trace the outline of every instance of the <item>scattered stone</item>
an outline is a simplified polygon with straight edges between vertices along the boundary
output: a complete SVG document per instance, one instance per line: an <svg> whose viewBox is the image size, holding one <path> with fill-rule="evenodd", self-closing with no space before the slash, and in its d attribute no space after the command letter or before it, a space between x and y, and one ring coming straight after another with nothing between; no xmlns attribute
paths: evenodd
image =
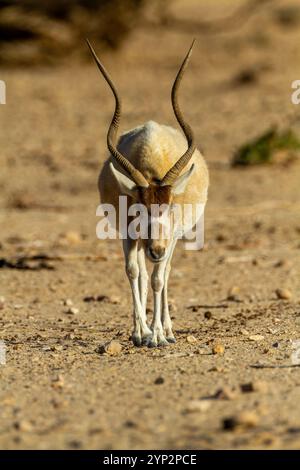
<svg viewBox="0 0 300 470"><path fill-rule="evenodd" d="M216 241L219 242L223 242L227 240L227 238L225 234L224 233L220 233L216 235Z"/></svg>
<svg viewBox="0 0 300 470"><path fill-rule="evenodd" d="M258 392L264 393L268 391L268 385L267 383L263 381L258 380L253 382L245 383L240 385L240 388L243 393Z"/></svg>
<svg viewBox="0 0 300 470"><path fill-rule="evenodd" d="M65 384L63 376L60 374L52 380L52 385L51 383L52 388L57 389L61 389L63 388Z"/></svg>
<svg viewBox="0 0 300 470"><path fill-rule="evenodd" d="M188 335L186 339L188 343L196 343L198 341L196 337L192 335Z"/></svg>
<svg viewBox="0 0 300 470"><path fill-rule="evenodd" d="M249 340L252 341L260 341L264 340L264 336L262 335L256 334L258 335L253 335L249 336Z"/></svg>
<svg viewBox="0 0 300 470"><path fill-rule="evenodd" d="M107 342L104 344L99 346L96 351L100 353L101 354L117 355L121 353L122 349L122 346L119 342L115 340L110 340L112 341Z"/></svg>
<svg viewBox="0 0 300 470"><path fill-rule="evenodd" d="M119 296L112 295L114 296L110 296L109 301L111 303L116 305L121 303L121 300Z"/></svg>
<svg viewBox="0 0 300 470"><path fill-rule="evenodd" d="M292 297L292 293L288 289L282 288L277 288L275 292L277 296L278 299L287 300L291 299Z"/></svg>
<svg viewBox="0 0 300 470"><path fill-rule="evenodd" d="M252 428L256 426L257 426L259 420L257 414L251 411L244 411L234 416L226 418L223 421L223 429L229 431L233 431L239 428L243 429Z"/></svg>
<svg viewBox="0 0 300 470"><path fill-rule="evenodd" d="M106 295L102 295L104 294L96 296L92 295L84 297L83 300L85 302L108 302L114 304L118 304L122 301L120 301L120 297L116 296L113 296L109 297Z"/></svg>
<svg viewBox="0 0 300 470"><path fill-rule="evenodd" d="M242 330L240 331L242 335L246 336L250 335L249 334L248 330L244 329L240 329Z"/></svg>
<svg viewBox="0 0 300 470"><path fill-rule="evenodd" d="M227 297L227 300L233 301L237 301L239 300L239 296L238 295L240 291L240 288L238 286L234 286L229 289Z"/></svg>
<svg viewBox="0 0 300 470"><path fill-rule="evenodd" d="M154 384L159 385L164 383L165 381L165 379L161 376L160 376L156 378L154 382Z"/></svg>
<svg viewBox="0 0 300 470"><path fill-rule="evenodd" d="M124 427L131 428L136 428L137 426L137 425L134 421L130 420L128 420L124 422Z"/></svg>
<svg viewBox="0 0 300 470"><path fill-rule="evenodd" d="M70 299L66 299L63 301L63 305L70 307L74 306L73 305L73 301Z"/></svg>
<svg viewBox="0 0 300 470"><path fill-rule="evenodd" d="M68 231L62 235L62 239L61 241L66 244L74 245L78 244L82 242L82 238L80 234L78 232L74 231Z"/></svg>
<svg viewBox="0 0 300 470"><path fill-rule="evenodd" d="M72 340L75 339L75 334L73 333L67 333L64 337L64 339L68 340Z"/></svg>
<svg viewBox="0 0 300 470"><path fill-rule="evenodd" d="M212 314L211 311L208 311L204 312L204 318L209 320L210 319L212 318Z"/></svg>
<svg viewBox="0 0 300 470"><path fill-rule="evenodd" d="M278 331L277 329L273 329L269 327L268 330L267 328L268 333L275 335Z"/></svg>
<svg viewBox="0 0 300 470"><path fill-rule="evenodd" d="M77 315L79 313L79 309L74 307L70 307L65 313L71 315Z"/></svg>
<svg viewBox="0 0 300 470"><path fill-rule="evenodd" d="M74 439L76 440L73 440L69 441L68 445L72 448L74 449L78 449L82 447L82 442L78 440Z"/></svg>
<svg viewBox="0 0 300 470"><path fill-rule="evenodd" d="M212 349L213 354L219 355L223 355L225 351L225 347L221 343L217 343L219 344L214 345Z"/></svg>
<svg viewBox="0 0 300 470"><path fill-rule="evenodd" d="M0 296L0 310L2 310L4 308L5 304L5 298L6 297Z"/></svg>
<svg viewBox="0 0 300 470"><path fill-rule="evenodd" d="M208 372L215 372L222 373L226 370L222 367L215 366L211 367L209 370L208 368Z"/></svg>
<svg viewBox="0 0 300 470"><path fill-rule="evenodd" d="M210 408L211 404L211 402L207 400L191 400L184 409L183 412L186 413L204 412L208 410Z"/></svg>
<svg viewBox="0 0 300 470"><path fill-rule="evenodd" d="M31 423L25 420L21 420L13 423L13 427L17 430L23 432L29 432L32 430L32 426Z"/></svg>
<svg viewBox="0 0 300 470"><path fill-rule="evenodd" d="M283 267L290 267L291 263L290 264L289 260L283 259L278 261L274 264L274 267L278 268Z"/></svg>
<svg viewBox="0 0 300 470"><path fill-rule="evenodd" d="M211 397L215 399L227 400L231 400L236 398L237 396L237 392L235 389L225 386L222 388L218 389L216 393Z"/></svg>
<svg viewBox="0 0 300 470"><path fill-rule="evenodd" d="M298 426L294 427L289 427L287 430L288 433L293 434L300 434L300 427Z"/></svg>

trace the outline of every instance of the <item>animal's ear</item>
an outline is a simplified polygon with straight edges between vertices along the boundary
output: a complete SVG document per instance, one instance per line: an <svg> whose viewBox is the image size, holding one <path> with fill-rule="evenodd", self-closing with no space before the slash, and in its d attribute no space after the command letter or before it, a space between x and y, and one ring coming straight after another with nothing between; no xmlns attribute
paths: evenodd
<svg viewBox="0 0 300 470"><path fill-rule="evenodd" d="M132 196L135 194L137 187L135 183L128 177L116 169L112 163L109 164L109 165L112 172L118 183L121 192L127 195Z"/></svg>
<svg viewBox="0 0 300 470"><path fill-rule="evenodd" d="M183 193L185 189L189 179L193 173L195 169L195 165L193 163L191 167L187 172L186 172L177 178L175 182L172 187L172 194L177 195L181 194Z"/></svg>

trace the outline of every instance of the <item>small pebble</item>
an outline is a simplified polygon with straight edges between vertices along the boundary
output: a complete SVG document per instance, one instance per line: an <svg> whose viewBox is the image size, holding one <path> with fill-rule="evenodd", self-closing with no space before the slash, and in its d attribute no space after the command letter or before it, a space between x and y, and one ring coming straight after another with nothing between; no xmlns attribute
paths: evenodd
<svg viewBox="0 0 300 470"><path fill-rule="evenodd" d="M159 384L163 384L165 381L166 380L162 377L160 376L156 378L154 382L154 384L159 385Z"/></svg>
<svg viewBox="0 0 300 470"><path fill-rule="evenodd" d="M249 334L248 330L244 329L241 329L241 334L245 336L248 336Z"/></svg>
<svg viewBox="0 0 300 470"><path fill-rule="evenodd" d="M237 391L229 387L225 386L222 388L217 390L217 391L213 397L214 399L229 400L235 399L237 396Z"/></svg>
<svg viewBox="0 0 300 470"><path fill-rule="evenodd" d="M77 315L79 313L79 309L74 307L70 307L65 313L71 315Z"/></svg>
<svg viewBox="0 0 300 470"><path fill-rule="evenodd" d="M234 416L226 418L223 421L223 429L225 430L232 431L238 428L246 429L247 428L252 428L256 426L257 426L259 420L257 414L251 411L244 411Z"/></svg>
<svg viewBox="0 0 300 470"><path fill-rule="evenodd" d="M63 303L65 306L72 307L73 305L73 301L70 299L65 299L63 302Z"/></svg>
<svg viewBox="0 0 300 470"><path fill-rule="evenodd" d="M211 405L211 402L207 400L191 400L187 405L184 410L184 414L185 413L204 412L208 410Z"/></svg>
<svg viewBox="0 0 300 470"><path fill-rule="evenodd" d="M29 421L24 420L20 420L22 421L17 421L13 423L13 427L17 430L23 432L28 432L32 430L32 426Z"/></svg>
<svg viewBox="0 0 300 470"><path fill-rule="evenodd" d="M238 295L240 291L240 288L238 286L234 286L229 289L227 297L227 300L234 301L240 300Z"/></svg>
<svg viewBox="0 0 300 470"><path fill-rule="evenodd" d="M69 231L65 233L62 238L67 244L74 245L78 244L82 242L82 238L80 234L77 232L73 231Z"/></svg>
<svg viewBox="0 0 300 470"><path fill-rule="evenodd" d="M5 304L5 297L1 296L0 297L0 310L4 308Z"/></svg>
<svg viewBox="0 0 300 470"><path fill-rule="evenodd" d="M109 299L110 303L114 304L115 305L120 304L121 302L121 298L118 296L112 295L114 296L110 296Z"/></svg>
<svg viewBox="0 0 300 470"><path fill-rule="evenodd" d="M63 388L65 383L64 384L64 379L62 375L60 374L52 380L52 385L51 383L52 388L57 389L61 389Z"/></svg>
<svg viewBox="0 0 300 470"><path fill-rule="evenodd" d="M249 336L249 340L252 341L260 341L264 340L264 336L257 334L258 335L253 335Z"/></svg>
<svg viewBox="0 0 300 470"><path fill-rule="evenodd" d="M195 336L191 335L188 335L186 339L188 343L195 343L197 342L197 338Z"/></svg>
<svg viewBox="0 0 300 470"><path fill-rule="evenodd" d="M204 312L204 318L209 320L210 319L212 318L212 314L211 311L208 311Z"/></svg>
<svg viewBox="0 0 300 470"><path fill-rule="evenodd" d="M290 267L290 262L288 260L284 259L277 261L274 265L274 267L278 268L283 267Z"/></svg>
<svg viewBox="0 0 300 470"><path fill-rule="evenodd" d="M291 299L292 297L292 292L287 289L283 288L279 288L278 290L277 288L275 292L278 299L287 300Z"/></svg>
<svg viewBox="0 0 300 470"><path fill-rule="evenodd" d="M96 351L100 353L100 354L104 354L106 353L110 355L116 355L120 354L122 350L122 346L118 341L112 340L98 347Z"/></svg>
<svg viewBox="0 0 300 470"><path fill-rule="evenodd" d="M223 345L219 343L215 345L214 345L212 349L213 354L219 355L223 355L225 351L225 349L224 345Z"/></svg>
<svg viewBox="0 0 300 470"><path fill-rule="evenodd" d="M258 380L253 382L245 383L240 385L240 388L243 393L257 392L261 392L264 393L268 391L268 385L267 383L263 381Z"/></svg>

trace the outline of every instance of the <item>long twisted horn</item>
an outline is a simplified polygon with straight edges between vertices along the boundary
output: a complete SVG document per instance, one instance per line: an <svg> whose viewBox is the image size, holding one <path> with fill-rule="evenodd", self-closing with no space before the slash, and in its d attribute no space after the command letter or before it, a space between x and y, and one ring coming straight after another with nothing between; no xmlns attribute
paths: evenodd
<svg viewBox="0 0 300 470"><path fill-rule="evenodd" d="M188 143L188 147L187 151L183 154L171 169L168 170L161 183L162 186L168 185L172 185L183 169L187 165L193 154L196 147L193 132L189 124L185 120L180 109L177 96L179 87L187 65L195 42L195 38L178 72L172 88L171 96L173 109L178 122L184 133L186 137Z"/></svg>
<svg viewBox="0 0 300 470"><path fill-rule="evenodd" d="M146 179L139 170L136 169L118 150L116 146L117 140L117 134L119 126L121 115L121 101L115 86L111 78L103 65L98 58L95 52L88 39L86 39L89 48L100 71L111 89L115 98L115 109L114 113L107 135L107 145L109 150L114 157L117 161L126 171L138 186L147 187L149 184Z"/></svg>

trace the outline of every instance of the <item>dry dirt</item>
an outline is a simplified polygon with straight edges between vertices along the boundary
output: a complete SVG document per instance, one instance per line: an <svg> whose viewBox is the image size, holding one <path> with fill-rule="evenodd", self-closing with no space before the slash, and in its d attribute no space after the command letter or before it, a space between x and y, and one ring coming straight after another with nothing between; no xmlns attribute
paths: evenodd
<svg viewBox="0 0 300 470"><path fill-rule="evenodd" d="M134 348L129 340L132 322L130 292L124 269L120 242L96 240L97 174L106 156L105 135L113 107L111 96L93 63L82 66L75 64L58 68L12 69L1 70L1 78L7 82L7 104L0 108L1 128L0 295L6 297L0 313L0 339L5 341L7 349L6 365L0 366L0 449L93 448L120 449L207 448L300 448L300 367L291 367L294 341L300 339L300 199L299 195L300 165L231 169L229 163L235 148L274 124L285 127L289 116L297 111L290 99L292 81L300 78L300 24L286 26L278 21L276 13L280 5L298 4L292 1L277 2L262 9L242 27L231 33L200 36L181 93L181 101L210 167L211 183L206 214L206 246L202 252L185 251L182 242L177 246L170 283L176 344L164 349ZM169 100L170 86L179 63L191 40L189 34L160 29L135 32L119 55L104 58L124 97L123 130L150 119L176 126ZM175 14L213 19L234 7L235 2L182 1L175 2ZM124 347L117 357L97 353L99 345L113 338ZM224 429L224 419L237 416L241 412L250 413L240 425ZM254 80L242 85L236 78L241 71L254 70ZM288 289L292 295L288 300L278 299L275 292L278 288ZM263 382L253 391L241 391L241 384ZM225 346L224 354L212 354L216 343ZM75 314L68 314L68 299L72 300ZM228 300L228 293L235 286L239 292ZM16 267L15 257L24 258ZM252 365L273 366L256 368Z"/></svg>

